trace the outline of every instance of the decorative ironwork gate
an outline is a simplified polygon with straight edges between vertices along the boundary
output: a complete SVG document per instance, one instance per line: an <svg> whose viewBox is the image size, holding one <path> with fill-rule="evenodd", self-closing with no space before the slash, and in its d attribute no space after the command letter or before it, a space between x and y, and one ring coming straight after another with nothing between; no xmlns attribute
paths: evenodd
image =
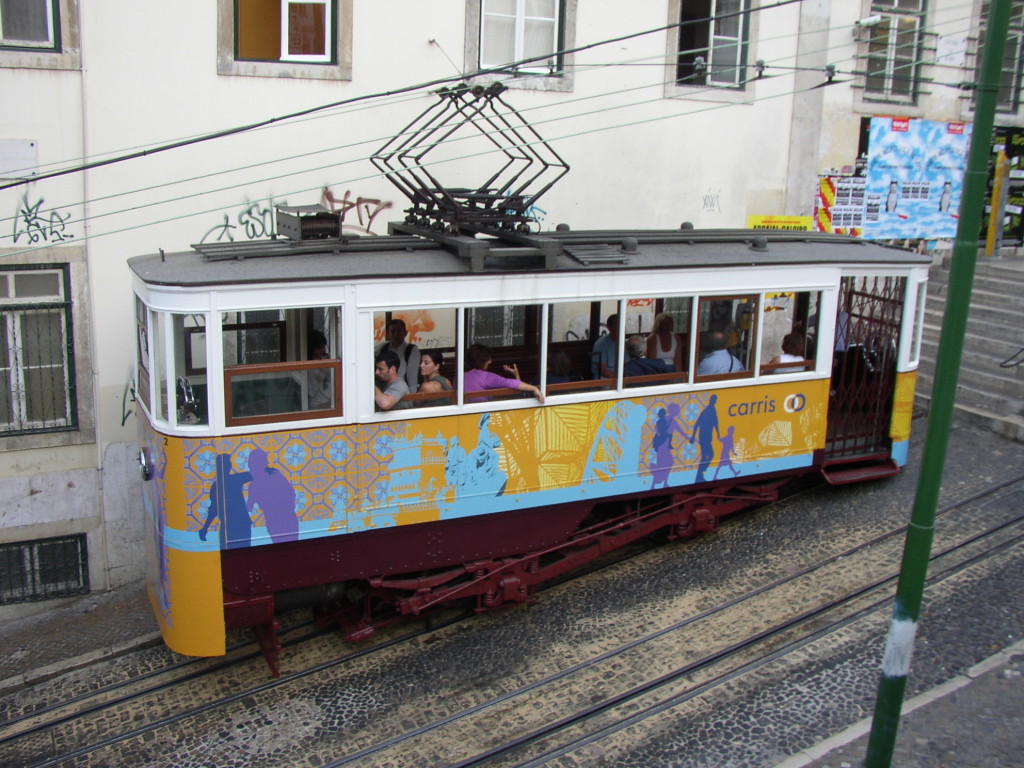
<svg viewBox="0 0 1024 768"><path fill-rule="evenodd" d="M896 373L896 364L905 280L901 277L862 276L843 278L840 289L839 314L837 318L834 359L825 454L825 463L869 460L878 455L888 455L890 444L889 430Z"/></svg>

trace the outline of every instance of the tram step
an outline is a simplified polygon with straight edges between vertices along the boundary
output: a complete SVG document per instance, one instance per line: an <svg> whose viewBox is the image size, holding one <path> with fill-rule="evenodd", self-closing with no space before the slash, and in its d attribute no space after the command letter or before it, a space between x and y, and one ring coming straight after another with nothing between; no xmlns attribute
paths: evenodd
<svg viewBox="0 0 1024 768"><path fill-rule="evenodd" d="M842 485L874 479L878 479L893 476L899 473L900 469L896 462L891 459L881 461L873 461L862 463L844 463L824 465L821 471L824 478L830 485Z"/></svg>

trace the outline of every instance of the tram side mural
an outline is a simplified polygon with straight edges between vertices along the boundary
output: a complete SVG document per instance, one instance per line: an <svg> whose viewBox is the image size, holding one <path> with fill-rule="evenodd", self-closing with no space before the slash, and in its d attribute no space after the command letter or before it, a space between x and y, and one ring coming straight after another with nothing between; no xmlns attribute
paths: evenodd
<svg viewBox="0 0 1024 768"><path fill-rule="evenodd" d="M176 545L189 550L226 549L346 533L576 501L582 496L616 496L809 465L812 451L822 443L824 388L822 382L804 382L798 391L790 384L570 405L553 408L507 411L326 429L183 441L185 530L175 532Z"/></svg>

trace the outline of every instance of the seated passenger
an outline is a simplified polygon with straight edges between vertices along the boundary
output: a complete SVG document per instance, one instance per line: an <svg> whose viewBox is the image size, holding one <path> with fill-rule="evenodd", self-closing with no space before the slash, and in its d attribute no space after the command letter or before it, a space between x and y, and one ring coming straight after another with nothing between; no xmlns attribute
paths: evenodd
<svg viewBox="0 0 1024 768"><path fill-rule="evenodd" d="M728 338L726 333L721 331L713 331L706 335L707 347L712 351L700 361L697 370L697 375L713 375L745 371L744 366L735 356L728 351Z"/></svg>
<svg viewBox="0 0 1024 768"><path fill-rule="evenodd" d="M412 403L407 401L403 402L404 396L409 393L408 386L404 378L399 375L399 360L398 355L388 349L378 354L375 361L375 375L380 383L374 386L374 399L378 410L387 411L412 407Z"/></svg>
<svg viewBox="0 0 1024 768"><path fill-rule="evenodd" d="M648 359L643 356L646 345L643 337L636 335L627 339L626 350L627 361L624 366L623 373L625 378L673 372L662 358Z"/></svg>
<svg viewBox="0 0 1024 768"><path fill-rule="evenodd" d="M618 352L617 348L618 334L618 314L614 313L608 316L606 323L608 333L600 337L593 346L591 358L591 371L593 379L608 378L615 378L617 365Z"/></svg>
<svg viewBox="0 0 1024 768"><path fill-rule="evenodd" d="M535 386L522 381L519 377L517 366L504 366L506 371L513 374L516 378L511 379L500 376L487 370L492 361L489 348L482 344L472 344L467 351L467 368L464 373L463 390L466 395L490 389L511 388L533 393L542 405L544 401L544 396L541 390ZM464 402L485 402L491 398L485 397L467 397Z"/></svg>
<svg viewBox="0 0 1024 768"><path fill-rule="evenodd" d="M803 335L799 333L789 333L782 340L781 347L784 353L769 360L769 364L774 364L790 362L800 362L804 361L805 341ZM799 372L805 370L805 366L791 366L771 370L769 373Z"/></svg>
<svg viewBox="0 0 1024 768"><path fill-rule="evenodd" d="M331 408L333 404L333 380L331 368L319 368L307 371L307 400L308 410L317 410ZM308 360L319 360L328 359L327 342L326 336L320 330L314 330L309 334L308 347Z"/></svg>
<svg viewBox="0 0 1024 768"><path fill-rule="evenodd" d="M652 329L646 340L646 351L645 356L649 359L659 359L663 361L669 370L683 371L683 344L679 334L674 332L674 321L671 315L663 312L656 316Z"/></svg>
<svg viewBox="0 0 1024 768"><path fill-rule="evenodd" d="M452 391L452 386L449 380L440 374L440 370L443 364L443 354L440 350L432 349L423 349L421 353L419 368L422 379L422 383L419 388L419 393L442 392ZM421 407L433 407L451 404L453 401L447 398L439 398L421 401L417 404Z"/></svg>
<svg viewBox="0 0 1024 768"><path fill-rule="evenodd" d="M562 349L553 349L549 351L547 360L546 379L546 384L552 384L565 383L570 381L571 367L571 363L567 354Z"/></svg>
<svg viewBox="0 0 1024 768"><path fill-rule="evenodd" d="M399 375L405 379L410 393L416 393L418 384L419 363L421 352L417 346L406 342L408 332L404 320L395 317L390 323L387 330L387 340L377 349L377 354L386 351L394 352L399 359Z"/></svg>

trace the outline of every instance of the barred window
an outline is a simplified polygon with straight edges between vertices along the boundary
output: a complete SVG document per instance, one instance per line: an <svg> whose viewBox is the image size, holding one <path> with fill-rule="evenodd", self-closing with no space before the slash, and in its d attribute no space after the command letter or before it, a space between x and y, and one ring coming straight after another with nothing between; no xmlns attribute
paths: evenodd
<svg viewBox="0 0 1024 768"><path fill-rule="evenodd" d="M69 536L0 545L0 605L85 594L90 591L86 539L85 533Z"/></svg>
<svg viewBox="0 0 1024 768"><path fill-rule="evenodd" d="M76 413L69 271L67 265L56 270L49 265L0 268L0 314L4 338L0 348L0 434L66 430L77 428Z"/></svg>
<svg viewBox="0 0 1024 768"><path fill-rule="evenodd" d="M997 109L1002 112L1016 113L1020 107L1021 99L1022 77L1024 66L1024 0L1013 0L1006 42L1003 53L997 102ZM978 45L978 65L980 68L981 52L984 48L991 10L991 0L984 0L981 6Z"/></svg>
<svg viewBox="0 0 1024 768"><path fill-rule="evenodd" d="M680 7L676 75L677 85L743 88L745 84L745 64L749 30L748 18L749 0L681 0Z"/></svg>
<svg viewBox="0 0 1024 768"><path fill-rule="evenodd" d="M925 0L873 0L871 7L872 13L880 13L882 17L880 22L870 27L867 42L865 97L881 101L911 103L916 102L921 50L922 29L924 22Z"/></svg>

